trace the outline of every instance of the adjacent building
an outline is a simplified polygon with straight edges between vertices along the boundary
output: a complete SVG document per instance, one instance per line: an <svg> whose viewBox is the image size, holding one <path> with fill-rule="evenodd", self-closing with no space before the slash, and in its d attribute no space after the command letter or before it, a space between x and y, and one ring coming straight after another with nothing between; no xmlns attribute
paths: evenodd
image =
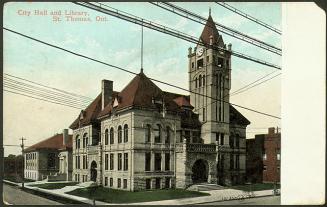
<svg viewBox="0 0 327 207"><path fill-rule="evenodd" d="M86 109L82 110L70 127L73 131L73 180L79 182L94 181L106 187L134 191L148 189L173 188L185 188L195 183L201 182L228 185L243 183L245 179L246 144L245 137L246 127L251 123L229 103L229 93L231 86L231 45L226 46L216 28L210 14L199 40L204 46L197 45L188 49L189 75L189 90L193 92L189 95L176 94L162 90L141 71L120 91L113 91L114 82L110 80L103 80L101 84L101 92ZM225 48L218 52L217 47Z"/></svg>
<svg viewBox="0 0 327 207"><path fill-rule="evenodd" d="M274 127L268 129L268 134L263 134L255 135L254 139L246 139L247 154L246 171L248 181L254 183L268 182L271 183L280 182L280 170L281 148L281 134L278 128L272 128Z"/></svg>
<svg viewBox="0 0 327 207"><path fill-rule="evenodd" d="M35 180L41 180L48 179L49 181L58 180L71 180L72 172L72 135L68 135L68 129L64 129L62 134L57 134L51 137L33 145L25 149L24 152L25 161L24 166L24 177L28 179Z"/></svg>

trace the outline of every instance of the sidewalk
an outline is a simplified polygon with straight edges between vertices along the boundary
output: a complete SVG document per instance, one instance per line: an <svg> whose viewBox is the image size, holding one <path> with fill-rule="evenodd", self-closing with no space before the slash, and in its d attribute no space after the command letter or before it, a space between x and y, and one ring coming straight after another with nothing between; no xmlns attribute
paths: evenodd
<svg viewBox="0 0 327 207"><path fill-rule="evenodd" d="M219 189L221 190L201 191L199 192L205 192L211 194L208 196L197 197L191 198L185 198L169 200L155 201L150 202L119 204L111 203L107 203L99 201L95 201L97 205L186 205L213 202L229 200L234 200L242 198L249 197L249 193L241 190L229 189ZM69 199L87 204L93 204L93 200L87 198L71 195L65 193L79 188L85 188L80 186L67 186L61 189L48 190L30 186L30 185L47 183L43 181L37 181L35 182L25 183L25 188L45 193ZM254 197L271 196L273 195L273 190L253 191ZM5 181L7 182L21 186L21 183L14 183L9 181Z"/></svg>

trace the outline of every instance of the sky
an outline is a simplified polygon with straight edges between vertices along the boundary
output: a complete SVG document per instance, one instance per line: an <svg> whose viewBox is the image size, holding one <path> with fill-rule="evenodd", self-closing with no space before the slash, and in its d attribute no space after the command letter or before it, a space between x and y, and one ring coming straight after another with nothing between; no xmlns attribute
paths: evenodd
<svg viewBox="0 0 327 207"><path fill-rule="evenodd" d="M54 3L16 2L9 2L4 5L4 13L3 26L7 28L59 46L138 73L140 69L141 26L137 25L67 2ZM101 79L114 80L114 90L119 91L132 79L133 75L72 55L25 38L4 30L3 34L4 42L4 73L13 75L63 90L94 98L101 92ZM81 110L58 105L4 92L3 98L4 104L3 141L4 145L19 145L21 136L26 138L25 144L29 146L62 131L74 121ZM188 88L188 48L196 45L159 32L144 28L144 72L147 76L165 81L184 88ZM187 2L179 2L175 4L207 18L209 13L209 7L214 21L281 48L281 36L230 11L214 3L208 2L199 3ZM203 30L203 25L189 20L164 10L148 3L117 3L105 3L115 8L183 32L198 38ZM281 75L247 91L231 97L231 103L240 105L273 115L280 116L281 110L280 100L281 86ZM276 69L232 56L232 92ZM231 2L229 4L281 30L281 3L257 3ZM281 66L281 57L277 55L231 37L221 33L226 44L231 43L232 49L246 54ZM238 108L237 109L252 122L247 129L247 138L253 138L255 134L267 133L268 127L280 127L280 120ZM54 22L50 12L87 12L92 22L74 22L68 21ZM4 155L20 153L20 147L5 147ZM185 92L162 84L156 84L163 90L185 94ZM47 16L34 15L35 10L47 11ZM96 16L105 17L107 21L96 21Z"/></svg>

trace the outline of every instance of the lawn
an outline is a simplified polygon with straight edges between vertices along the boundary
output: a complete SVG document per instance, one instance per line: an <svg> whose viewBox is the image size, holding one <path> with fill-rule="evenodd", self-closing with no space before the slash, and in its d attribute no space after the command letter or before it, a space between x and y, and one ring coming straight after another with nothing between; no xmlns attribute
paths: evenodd
<svg viewBox="0 0 327 207"><path fill-rule="evenodd" d="M5 175L3 179L6 180L17 183L21 183L22 182L22 178L21 177L17 175L18 176L14 175ZM26 179L25 177L24 182L34 182L34 180Z"/></svg>
<svg viewBox="0 0 327 207"><path fill-rule="evenodd" d="M230 186L230 188L239 190L248 191L252 191L250 190L254 191L267 190L271 189L272 191L274 188L274 183L257 183L255 184L251 184L253 185L248 184L242 185ZM277 189L280 188L280 184L277 184Z"/></svg>
<svg viewBox="0 0 327 207"><path fill-rule="evenodd" d="M69 194L88 198L93 199L94 194L96 200L105 202L110 203L132 203L143 202L154 201L174 199L192 197L206 196L211 194L193 191L188 191L180 189L165 189L161 190L143 191L134 192L112 189L102 187L98 187L93 193L91 188L83 188L74 190L67 193Z"/></svg>
<svg viewBox="0 0 327 207"><path fill-rule="evenodd" d="M77 182L71 182L67 183L47 183L41 184L29 185L32 187L38 187L44 189L60 189L66 186L73 186L77 184Z"/></svg>

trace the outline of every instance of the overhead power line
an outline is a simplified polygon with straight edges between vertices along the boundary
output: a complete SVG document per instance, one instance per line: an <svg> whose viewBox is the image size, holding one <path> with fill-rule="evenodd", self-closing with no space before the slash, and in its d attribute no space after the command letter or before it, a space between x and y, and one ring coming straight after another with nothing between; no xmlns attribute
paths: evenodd
<svg viewBox="0 0 327 207"><path fill-rule="evenodd" d="M18 87L34 91L34 92L43 93L47 94L60 99L65 99L68 101L76 103L83 105L87 105L91 102L89 100L81 99L83 98L78 98L74 96L66 95L68 93L63 93L61 92L59 93L55 91L49 90L35 86L35 85L28 84L21 81L17 81L12 79L5 76L4 79L4 83L6 83L10 85L15 85Z"/></svg>
<svg viewBox="0 0 327 207"><path fill-rule="evenodd" d="M9 89L27 94L36 96L61 103L63 103L78 107L86 108L88 106L86 105L85 105L71 101L67 99L63 99L59 97L54 96L50 94L44 93L30 89L22 87L16 84L12 84L7 82L4 83L4 88Z"/></svg>
<svg viewBox="0 0 327 207"><path fill-rule="evenodd" d="M137 75L136 73L126 69L110 64L104 62L72 51L63 48L37 39L23 34L7 28L3 27L3 29L16 34L35 41L46 45L72 54L101 64L120 70L131 74ZM219 100L219 99L202 94L194 92L189 90L166 82L151 78L149 78L150 80L167 85L175 88L205 97L219 101ZM225 102L237 107L260 114L271 117L279 119L281 119L280 117L266 113L262 112L246 107L236 104L221 100L220 101L221 101Z"/></svg>
<svg viewBox="0 0 327 207"><path fill-rule="evenodd" d="M245 34L236 30L215 22L214 22L217 27L217 30L223 33L240 40L246 42L263 49L281 56L281 48L272 45ZM166 10L193 21L199 23L203 25L206 25L207 19L193 12L189 11L184 8L175 5L171 3L165 2L149 2L152 4Z"/></svg>
<svg viewBox="0 0 327 207"><path fill-rule="evenodd" d="M4 74L13 78L21 80L32 83L36 85L37 85L47 88L64 93L69 95L78 97L82 98L86 100L92 101L93 99L89 97L77 94L70 92L65 91L57 88L52 88L54 87L47 86L43 84L38 83L27 79L16 76L6 73L4 73Z"/></svg>
<svg viewBox="0 0 327 207"><path fill-rule="evenodd" d="M17 92L11 90L3 89L6 93L7 92L14 94L23 96L35 99L40 100L47 102L48 102L60 105L69 107L77 109L83 109L85 108L80 108L70 105L58 102L52 101L46 99L40 98L33 96L32 96L25 94Z"/></svg>
<svg viewBox="0 0 327 207"><path fill-rule="evenodd" d="M199 41L198 38L192 36L174 29L155 23L150 21L122 11L116 9L101 3L76 2L73 3L99 12L113 16L121 19L135 24L142 25L147 28L161 32L184 40L192 43L201 45L207 47L214 47L212 49L224 52L229 53L234 56L254 62L281 70L281 67L263 60L258 59L242 53L235 51L231 51L219 46L211 46Z"/></svg>
<svg viewBox="0 0 327 207"><path fill-rule="evenodd" d="M214 2L217 4L235 13L252 21L276 33L281 35L282 33L282 31L262 21L247 14L226 3L224 2Z"/></svg>

